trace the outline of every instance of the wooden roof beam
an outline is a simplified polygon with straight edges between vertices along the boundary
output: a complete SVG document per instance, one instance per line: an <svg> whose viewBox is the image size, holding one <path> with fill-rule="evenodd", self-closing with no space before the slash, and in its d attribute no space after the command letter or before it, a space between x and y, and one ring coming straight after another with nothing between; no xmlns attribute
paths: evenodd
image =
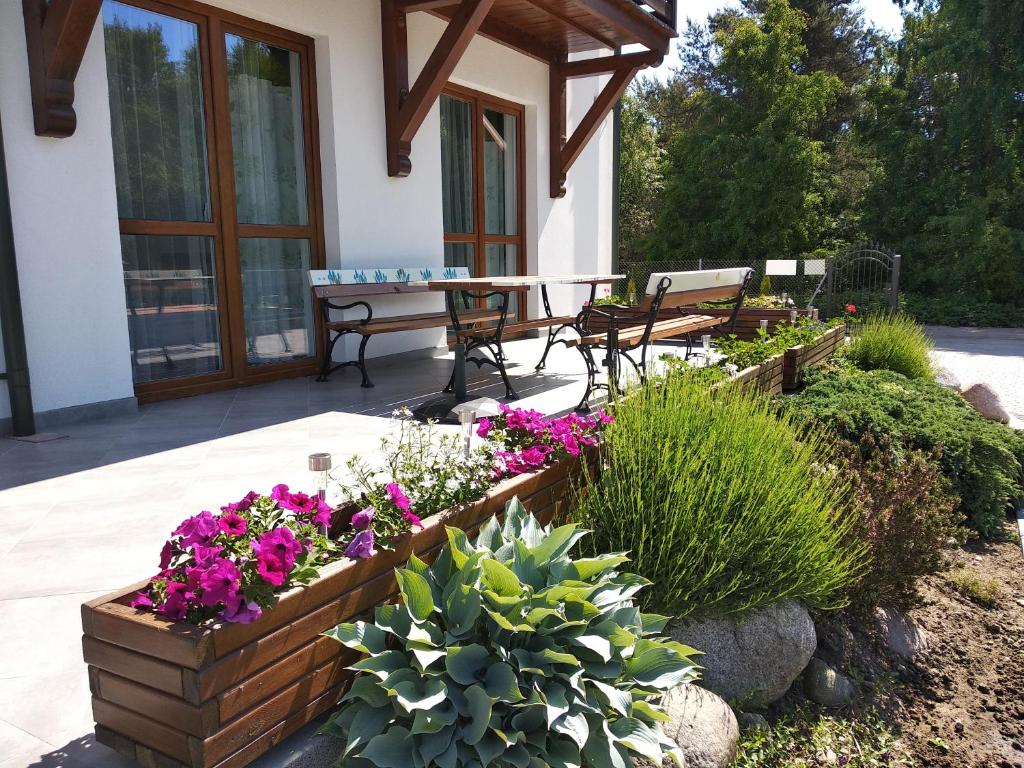
<svg viewBox="0 0 1024 768"><path fill-rule="evenodd" d="M74 107L74 82L100 11L102 0L28 0L22 0L28 56L35 134L65 139L74 133L77 123Z"/></svg>
<svg viewBox="0 0 1024 768"><path fill-rule="evenodd" d="M409 87L407 29L407 11L401 7L401 0L381 0L383 73L384 77L387 161L389 176L408 176L411 171L411 142L496 0L462 0L411 89Z"/></svg>
<svg viewBox="0 0 1024 768"><path fill-rule="evenodd" d="M550 163L550 194L552 198L560 198L566 194L565 184L569 170L639 71L648 66L657 66L664 57L657 50L568 62L562 61L551 64L549 85L550 113L549 121ZM609 73L613 75L588 110L571 136L567 138L566 89L568 79Z"/></svg>

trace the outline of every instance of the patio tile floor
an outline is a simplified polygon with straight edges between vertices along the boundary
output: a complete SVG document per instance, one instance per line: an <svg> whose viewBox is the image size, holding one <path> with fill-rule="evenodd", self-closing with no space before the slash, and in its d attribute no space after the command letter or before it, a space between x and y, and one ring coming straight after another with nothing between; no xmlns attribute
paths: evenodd
<svg viewBox="0 0 1024 768"><path fill-rule="evenodd" d="M280 482L308 488L307 454L316 451L331 451L337 468L353 453L372 453L389 426L392 410L436 395L446 382L452 365L451 356L370 364L376 388L362 389L353 370L335 372L328 384L298 379L143 406L134 415L77 424L62 430L68 438L36 445L0 438L0 690L0 768L121 768L132 764L93 741L87 674L81 658L79 604L146 577L154 570L161 543L182 518ZM556 345L542 374L532 371L544 345L540 338L508 342L509 372L525 406L553 414L571 409L583 393L583 364L577 352ZM470 367L470 397L500 397L505 391L495 371Z"/></svg>

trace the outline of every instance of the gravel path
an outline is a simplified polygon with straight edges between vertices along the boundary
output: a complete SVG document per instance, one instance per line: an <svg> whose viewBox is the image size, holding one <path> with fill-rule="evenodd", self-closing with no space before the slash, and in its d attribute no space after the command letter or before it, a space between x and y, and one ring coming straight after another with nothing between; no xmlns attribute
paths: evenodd
<svg viewBox="0 0 1024 768"><path fill-rule="evenodd" d="M1019 429L1024 429L1024 329L946 327L942 326L928 326L927 331L935 342L934 356L938 363L955 374L964 388L979 382L987 383L997 391L1004 407L1011 414L1011 425Z"/></svg>

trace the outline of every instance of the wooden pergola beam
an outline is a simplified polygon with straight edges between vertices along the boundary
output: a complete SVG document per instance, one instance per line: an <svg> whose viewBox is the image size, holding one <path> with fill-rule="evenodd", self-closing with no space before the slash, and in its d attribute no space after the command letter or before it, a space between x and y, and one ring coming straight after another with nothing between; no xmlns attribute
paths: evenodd
<svg viewBox="0 0 1024 768"><path fill-rule="evenodd" d="M408 176L411 171L411 142L496 0L462 0L410 91L408 74L407 13L402 0L381 0L382 20L382 47L385 96L387 162L389 176Z"/></svg>
<svg viewBox="0 0 1024 768"><path fill-rule="evenodd" d="M30 0L22 0L29 67L35 131L37 135L62 138L71 136L75 131L77 120L74 108L74 83L103 0Z"/></svg>
<svg viewBox="0 0 1024 768"><path fill-rule="evenodd" d="M560 61L552 63L549 76L550 146L550 194L552 198L560 198L566 194L565 184L569 170L639 71L648 66L658 66L663 57L657 50L630 54L622 54L570 62ZM567 117L566 112L566 89L568 79L609 73L613 74L570 137L566 136Z"/></svg>

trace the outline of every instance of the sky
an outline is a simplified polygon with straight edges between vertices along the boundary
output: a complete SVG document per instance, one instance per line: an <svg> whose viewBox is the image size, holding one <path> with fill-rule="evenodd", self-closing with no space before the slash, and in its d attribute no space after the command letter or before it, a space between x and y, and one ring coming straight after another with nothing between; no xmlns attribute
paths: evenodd
<svg viewBox="0 0 1024 768"><path fill-rule="evenodd" d="M902 21L898 7L892 0L860 0L854 4L864 10L865 19L880 29L893 35L899 35L902 30ZM709 14L724 6L738 6L738 3L727 0L680 0L679 9L680 20L679 25L682 29L685 25L683 19L688 17L696 21L704 21ZM667 79L672 68L678 66L678 58L674 44L659 69L645 71L644 74L653 74L662 79Z"/></svg>

